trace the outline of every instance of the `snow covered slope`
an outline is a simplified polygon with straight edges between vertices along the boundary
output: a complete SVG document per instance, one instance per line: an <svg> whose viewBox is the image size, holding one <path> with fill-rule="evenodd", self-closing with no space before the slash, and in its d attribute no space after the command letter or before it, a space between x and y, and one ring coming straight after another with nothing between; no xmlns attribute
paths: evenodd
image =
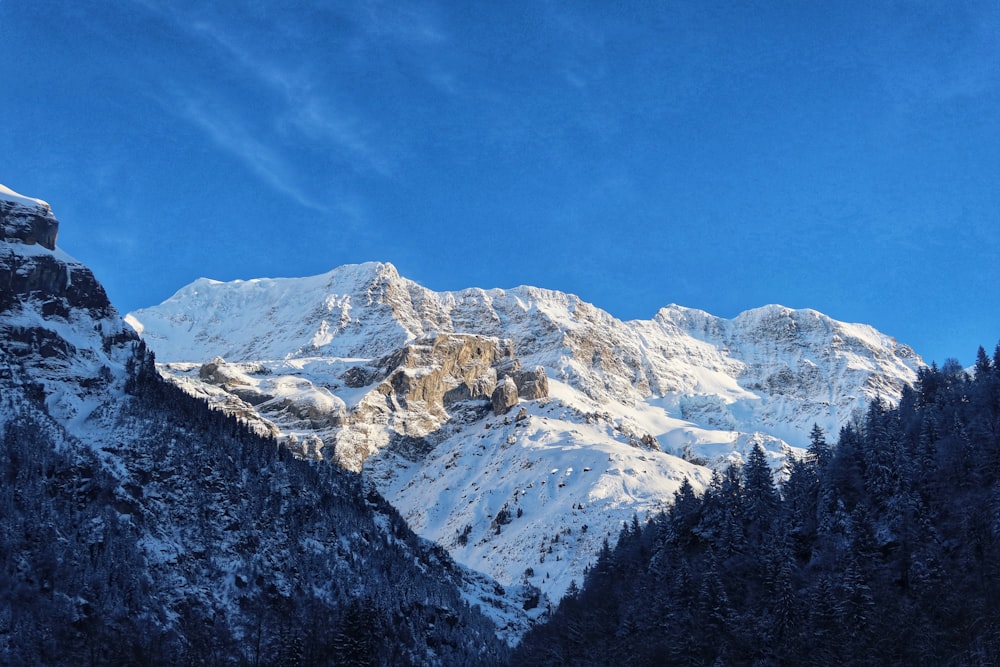
<svg viewBox="0 0 1000 667"><path fill-rule="evenodd" d="M496 664L505 651L494 635L512 640L525 630L528 617L516 595L538 595L528 586L501 589L494 580L459 568L438 548L415 536L400 517L359 475L296 460L271 440L255 438L228 419L162 381L136 334L119 316L91 271L54 246L58 224L47 204L0 187L0 478L0 569L6 594L0 597L0 664L183 664L196 659L217 664L282 664L309 660L305 644L340 662L351 662L337 633L365 648L364 658L387 664ZM384 636L359 639L358 617Z"/></svg>
<svg viewBox="0 0 1000 667"><path fill-rule="evenodd" d="M201 278L156 307L136 311L127 317L164 362L205 362L219 355L228 361L246 362L324 358L371 359L381 357L426 334L458 332L510 339L523 366L543 365L551 375L599 403L612 402L628 406L654 398L676 398L675 411L741 430L756 430L762 424L800 441L815 422L832 431L847 421L852 411L877 394L892 400L922 362L912 350L868 326L837 322L814 311L765 306L727 320L678 306L666 306L650 321L623 322L572 295L530 287L436 293L398 275L391 264L372 263L339 267L324 275L305 278L263 279L222 283Z"/></svg>
<svg viewBox="0 0 1000 667"><path fill-rule="evenodd" d="M435 293L403 277L388 263L343 266L321 276L229 282L197 280L158 306L130 313L127 319L156 352L162 371L191 392L211 397L260 428L285 438L300 455L329 458L365 473L421 534L447 547L459 562L494 576L505 585L530 582L554 600L581 574L607 536L614 541L622 522L664 506L685 477L702 489L714 468L739 459L755 444L762 444L777 465L788 452L806 446L814 422L832 434L873 396L894 400L922 362L911 349L864 325L839 323L814 311L765 306L727 320L677 306L664 307L652 320L624 322L572 295L532 287ZM496 395L508 374L521 404L496 406Z"/></svg>

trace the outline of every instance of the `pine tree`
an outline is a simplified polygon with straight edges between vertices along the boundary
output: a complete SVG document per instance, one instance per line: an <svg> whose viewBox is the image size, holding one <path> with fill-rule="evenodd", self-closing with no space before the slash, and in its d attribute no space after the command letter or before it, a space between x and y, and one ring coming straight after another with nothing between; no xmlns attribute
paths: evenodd
<svg viewBox="0 0 1000 667"><path fill-rule="evenodd" d="M782 486L781 523L794 545L793 552L797 560L804 563L809 558L818 527L820 482L813 463L793 458L787 479Z"/></svg>
<svg viewBox="0 0 1000 667"><path fill-rule="evenodd" d="M746 514L748 534L758 545L769 528L775 516L779 499L774 485L772 473L763 450L759 444L755 444L743 468L744 490L744 495L746 499Z"/></svg>
<svg viewBox="0 0 1000 667"><path fill-rule="evenodd" d="M975 375L976 379L989 377L993 367L992 363L984 348L980 346L977 352L976 361L974 366L975 370Z"/></svg>
<svg viewBox="0 0 1000 667"><path fill-rule="evenodd" d="M825 434L818 424L814 423L810 435L810 443L808 448L809 460L820 470L825 469L829 462L832 456L831 449L825 438Z"/></svg>
<svg viewBox="0 0 1000 667"><path fill-rule="evenodd" d="M696 538L693 530L698 521L701 502L695 494L689 481L686 477L674 495L674 502L669 511L667 527L671 532L672 537L683 550L694 546Z"/></svg>
<svg viewBox="0 0 1000 667"><path fill-rule="evenodd" d="M366 667L378 664L378 646L381 640L377 611L371 599L353 599L347 607L339 626L334 632L333 641L338 663L355 667Z"/></svg>

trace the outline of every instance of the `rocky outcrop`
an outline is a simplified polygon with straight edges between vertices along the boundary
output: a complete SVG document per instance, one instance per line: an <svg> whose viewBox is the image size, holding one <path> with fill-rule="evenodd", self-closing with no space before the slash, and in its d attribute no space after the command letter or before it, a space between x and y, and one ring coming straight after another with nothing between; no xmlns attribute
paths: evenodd
<svg viewBox="0 0 1000 667"><path fill-rule="evenodd" d="M97 319L117 317L117 313L113 308L103 287L87 267L60 259L48 254L26 255L0 252L0 291L4 292L0 300L0 311L13 306L15 301L27 299L37 300L42 314L46 317L54 316L66 319L73 310L87 310L91 316Z"/></svg>
<svg viewBox="0 0 1000 667"><path fill-rule="evenodd" d="M540 366L536 366L529 370L518 370L513 375L514 382L516 383L518 395L521 399L528 400L535 400L549 396L548 379L544 367Z"/></svg>
<svg viewBox="0 0 1000 667"><path fill-rule="evenodd" d="M378 424L385 424L394 435L410 440L430 437L452 418L452 412L464 404L473 404L462 409L476 411L488 406L497 414L503 414L518 403L518 377L525 387L523 398L531 400L548 396L548 386L544 368L536 367L529 371L522 370L520 361L514 356L513 341L478 335L443 333L423 337L375 362L371 371L356 367L348 370L341 377L345 383L356 384L368 378L377 383L374 391L362 400L347 420L345 428L338 434L336 456L340 462L359 460L361 448L373 453L371 436L359 442L358 433L379 433ZM375 445L374 450L382 448L383 443Z"/></svg>
<svg viewBox="0 0 1000 667"><path fill-rule="evenodd" d="M29 245L37 243L49 250L55 250L59 223L47 205L40 204L31 205L26 202L12 201L0 195L0 225L3 231L3 240L20 242Z"/></svg>
<svg viewBox="0 0 1000 667"><path fill-rule="evenodd" d="M199 368L198 374L201 379L216 385L244 385L248 384L243 378L244 374L240 366L228 364L222 357L215 357L211 361L204 364Z"/></svg>
<svg viewBox="0 0 1000 667"><path fill-rule="evenodd" d="M498 384L491 397L491 403L494 415L498 416L505 414L518 403L518 391L516 383L508 375Z"/></svg>
<svg viewBox="0 0 1000 667"><path fill-rule="evenodd" d="M138 338L134 331L123 325L102 287L89 269L55 248L58 223L46 203L18 195L0 184L0 341L0 374L20 376L38 397L45 396L45 411L60 420L87 420L95 409L93 396L111 387L122 390L125 380L124 362ZM0 391L0 404L5 399Z"/></svg>
<svg viewBox="0 0 1000 667"><path fill-rule="evenodd" d="M343 368L343 361L316 361L339 382L321 382L316 374L310 379L295 364L274 370L259 363L228 362L220 356L202 364L165 364L160 370L188 392L205 397L260 431L276 436L300 456L311 458L332 458L348 469L359 470L367 457L394 443L410 453L426 452L443 426L454 420L486 415L491 408L497 414L504 414L520 400L533 400L548 397L548 383L545 369L541 365L525 371L514 354L514 344L509 340L469 334L437 334L424 336L367 364ZM336 394L345 388L353 391L355 397L350 405Z"/></svg>
<svg viewBox="0 0 1000 667"><path fill-rule="evenodd" d="M381 383L388 386L380 389L396 406L404 409L413 402L422 403L429 412L443 416L446 406L465 400L490 399L497 384L499 374L497 369L515 365L513 346L510 341L481 336L461 334L439 334L421 338L378 361L375 366L387 377Z"/></svg>
<svg viewBox="0 0 1000 667"><path fill-rule="evenodd" d="M45 324L32 326L5 326L0 322L0 331L8 341L7 352L22 358L37 357L40 364L51 367L54 360L65 360L77 355L77 349L66 338L61 328L78 326L98 331L104 337L104 349L136 340L135 333L117 323L117 313L110 303L104 289L87 267L76 262L64 254L54 252L59 223L47 205L40 201L20 196L0 186L0 226L2 233L0 240L0 313L27 311L37 312ZM47 251L29 246L43 246Z"/></svg>
<svg viewBox="0 0 1000 667"><path fill-rule="evenodd" d="M73 310L87 310L94 319L117 318L117 313L112 307L104 289L87 267L73 261L65 255L59 256L25 247L38 245L50 251L55 251L59 224L47 204L14 194L0 186L0 299L0 313L26 300L36 301L41 316L68 319Z"/></svg>
<svg viewBox="0 0 1000 667"><path fill-rule="evenodd" d="M548 380L544 367L537 366L530 370L521 369L519 360L514 359L512 363L505 365L499 373L501 377L490 397L491 405L494 415L504 415L519 403L519 399L532 400L548 397Z"/></svg>

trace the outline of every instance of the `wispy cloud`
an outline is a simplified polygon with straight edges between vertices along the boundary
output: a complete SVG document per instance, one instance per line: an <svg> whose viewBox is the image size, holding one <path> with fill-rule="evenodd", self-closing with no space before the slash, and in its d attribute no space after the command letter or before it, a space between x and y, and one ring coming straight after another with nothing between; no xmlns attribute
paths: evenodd
<svg viewBox="0 0 1000 667"><path fill-rule="evenodd" d="M165 105L201 130L220 148L233 155L273 189L289 197L301 206L323 213L330 213L329 208L308 195L297 183L290 167L281 155L251 133L245 125L238 121L234 113L223 113L213 109L205 99L175 90Z"/></svg>
<svg viewBox="0 0 1000 667"><path fill-rule="evenodd" d="M438 44L448 41L446 35L428 7L419 8L396 2L374 2L367 1L358 3L352 8L348 9L354 19L369 36L382 40L389 39L394 41L417 45Z"/></svg>
<svg viewBox="0 0 1000 667"><path fill-rule="evenodd" d="M246 47L217 24L199 20L193 26L193 30L210 41L214 46L223 50L232 62L237 63L244 75L252 78L265 86L279 98L281 112L272 120L277 129L293 128L311 141L322 141L332 149L344 154L348 163L360 173L371 172L388 176L391 171L389 161L374 147L370 138L372 133L356 116L337 108L328 96L317 91L317 76L311 73L308 64L299 63L294 66L282 65L275 60Z"/></svg>
<svg viewBox="0 0 1000 667"><path fill-rule="evenodd" d="M137 5L195 45L202 44L206 74L210 66L216 68L209 79L195 72L194 77L176 78L168 85L164 107L203 132L215 145L239 158L266 184L301 205L319 211L343 208L338 202L324 203L331 189L346 191L345 175L390 177L393 173L392 152L380 147L392 144L377 140L378 130L337 101L337 92L321 63L336 53L317 53L302 34L298 40L295 33L316 30L291 14L277 15L273 33L244 16L223 20L208 9L132 0ZM275 42L304 45L301 50L275 48ZM328 172L328 181L319 187L315 176ZM357 205L343 213L355 218ZM313 168L303 168L313 160ZM325 194L316 194L321 186Z"/></svg>

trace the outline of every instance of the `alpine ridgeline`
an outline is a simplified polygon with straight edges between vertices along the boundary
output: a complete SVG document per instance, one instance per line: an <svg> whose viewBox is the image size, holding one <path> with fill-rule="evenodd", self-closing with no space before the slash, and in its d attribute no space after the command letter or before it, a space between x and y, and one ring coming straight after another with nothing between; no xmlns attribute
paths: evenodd
<svg viewBox="0 0 1000 667"><path fill-rule="evenodd" d="M494 664L504 662L507 650L490 620L468 605L464 572L444 551L415 536L394 509L355 472L295 459L285 448L162 380L138 335L123 323L90 270L55 247L58 224L46 203L0 188L0 591L0 663L15 665L144 664ZM500 589L480 576L481 601ZM503 619L502 603L492 614Z"/></svg>
<svg viewBox="0 0 1000 667"><path fill-rule="evenodd" d="M126 318L156 353L162 373L193 395L206 397L306 458L324 458L364 474L420 534L447 548L458 562L496 578L503 586L530 585L542 591L539 610L561 598L574 579L579 581L608 538L613 544L623 523L665 507L686 478L696 491L705 487L715 469L743 458L757 443L767 451L772 467L807 446L814 423L833 434L876 395L893 402L923 363L911 349L865 325L840 323L814 311L765 306L727 320L675 305L664 308L651 320L623 322L572 295L530 287L436 293L400 276L391 264L348 265L315 277L219 282L200 278L158 306L133 312Z"/></svg>

